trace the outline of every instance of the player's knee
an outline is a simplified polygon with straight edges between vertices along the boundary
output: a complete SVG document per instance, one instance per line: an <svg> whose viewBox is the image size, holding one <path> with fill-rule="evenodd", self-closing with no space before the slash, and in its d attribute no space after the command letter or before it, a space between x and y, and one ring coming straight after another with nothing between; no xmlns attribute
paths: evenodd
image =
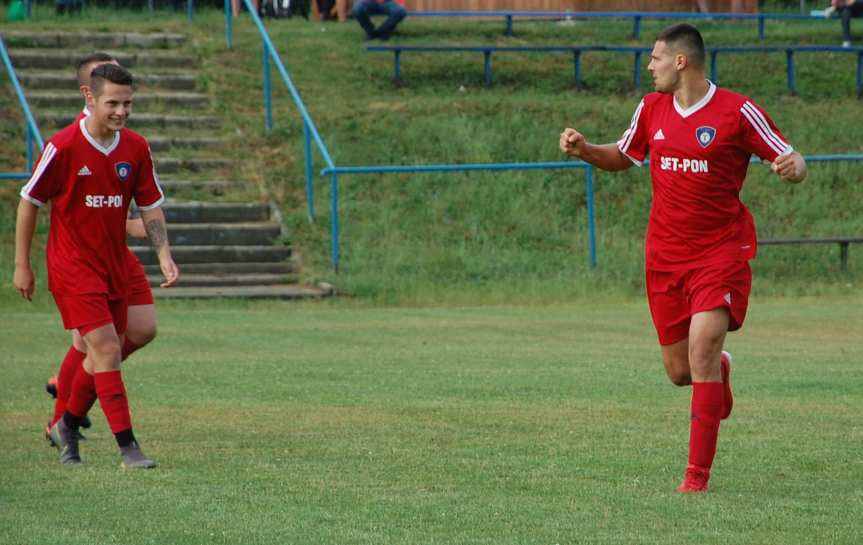
<svg viewBox="0 0 863 545"><path fill-rule="evenodd" d="M150 323L134 329L129 329L126 334L128 339L138 347L142 347L153 341L157 335L157 327L155 323Z"/></svg>
<svg viewBox="0 0 863 545"><path fill-rule="evenodd" d="M667 373L669 379L674 385L679 386L686 386L691 385L692 381L691 379L691 375L688 371L678 370L669 370Z"/></svg>
<svg viewBox="0 0 863 545"><path fill-rule="evenodd" d="M119 338L113 338L99 339L99 341L88 343L88 356L93 359L97 371L102 371L112 369L119 367L121 352L121 348Z"/></svg>
<svg viewBox="0 0 863 545"><path fill-rule="evenodd" d="M87 353L87 346L82 337L76 332L72 337L72 344L74 348L78 351L82 353Z"/></svg>
<svg viewBox="0 0 863 545"><path fill-rule="evenodd" d="M702 375L709 374L719 366L719 354L721 350L721 345L708 342L700 344L691 344L689 354L689 361L690 367L693 373Z"/></svg>

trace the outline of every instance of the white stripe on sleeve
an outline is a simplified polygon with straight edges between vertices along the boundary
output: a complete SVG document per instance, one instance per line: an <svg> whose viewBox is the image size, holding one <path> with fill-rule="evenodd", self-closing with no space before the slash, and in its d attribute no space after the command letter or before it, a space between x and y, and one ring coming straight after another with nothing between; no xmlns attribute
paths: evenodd
<svg viewBox="0 0 863 545"><path fill-rule="evenodd" d="M31 196L30 193L34 188L47 168L53 158L56 154L57 150L53 143L48 142L38 163L31 177L28 181L22 188L20 192L20 196L38 206L44 206L45 203Z"/></svg>
<svg viewBox="0 0 863 545"><path fill-rule="evenodd" d="M643 99L642 99L636 109L632 117L630 127L626 130L621 138L617 143L619 150L625 154L631 144L637 129L639 117L643 107L644 103Z"/></svg>
<svg viewBox="0 0 863 545"><path fill-rule="evenodd" d="M760 111L748 101L743 104L740 110L743 115L750 123L759 135L770 148L779 155L784 155L788 153L792 150L790 146L779 137L770 127L768 123Z"/></svg>
<svg viewBox="0 0 863 545"><path fill-rule="evenodd" d="M153 160L151 151L148 146L148 153L149 153L152 166L152 174L155 185L160 194L160 198L154 203L148 206L142 207L137 207L141 210L151 210L161 205L165 200L165 196L163 191L160 185L159 179L156 170L155 165L155 161Z"/></svg>

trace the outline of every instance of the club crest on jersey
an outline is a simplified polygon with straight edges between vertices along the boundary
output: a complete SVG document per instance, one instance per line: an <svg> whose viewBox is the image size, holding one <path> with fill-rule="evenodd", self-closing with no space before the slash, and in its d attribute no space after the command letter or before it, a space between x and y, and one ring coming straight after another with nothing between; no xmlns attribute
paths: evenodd
<svg viewBox="0 0 863 545"><path fill-rule="evenodd" d="M696 129L696 138L699 144L704 148L705 148L711 144L715 137L716 131L714 127L703 126Z"/></svg>
<svg viewBox="0 0 863 545"><path fill-rule="evenodd" d="M124 182L128 180L131 175L132 169L130 163L126 162L120 162L115 164L115 170L120 180L120 181Z"/></svg>

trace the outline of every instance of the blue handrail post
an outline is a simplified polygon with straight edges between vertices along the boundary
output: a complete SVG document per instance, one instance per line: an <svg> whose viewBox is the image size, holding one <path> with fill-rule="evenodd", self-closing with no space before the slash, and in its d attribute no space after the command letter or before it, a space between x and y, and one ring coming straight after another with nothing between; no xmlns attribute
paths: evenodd
<svg viewBox="0 0 863 545"><path fill-rule="evenodd" d="M597 265L596 246L595 220L594 211L593 180L593 167L589 164L585 167L586 185L586 194L588 222L588 228L590 263L591 269L595 269Z"/></svg>
<svg viewBox="0 0 863 545"><path fill-rule="evenodd" d="M582 84L581 83L581 50L577 49L573 49L574 59L574 72L575 78L576 88L580 88Z"/></svg>
<svg viewBox="0 0 863 545"><path fill-rule="evenodd" d="M31 127L27 124L26 139L26 162L27 172L32 172L33 160L33 132Z"/></svg>
<svg viewBox="0 0 863 545"><path fill-rule="evenodd" d="M486 86L490 86L492 82L491 67L491 50L484 50L484 78Z"/></svg>
<svg viewBox="0 0 863 545"><path fill-rule="evenodd" d="M394 83L399 84L401 79L400 76L400 55L401 51L395 49L394 54Z"/></svg>
<svg viewBox="0 0 863 545"><path fill-rule="evenodd" d="M231 0L224 0L224 5L226 25L226 40L227 48L231 50L233 43L232 35L233 33L233 23L232 19L233 19L231 4Z"/></svg>
<svg viewBox="0 0 863 545"><path fill-rule="evenodd" d="M641 71L641 64L640 66L642 52L639 50L634 53L635 58L634 65L634 87L637 91L640 87Z"/></svg>
<svg viewBox="0 0 863 545"><path fill-rule="evenodd" d="M304 118L303 122L304 144L306 184L306 190L308 213L309 223L315 223L314 196L312 162L312 153L310 132L308 123Z"/></svg>
<svg viewBox="0 0 863 545"><path fill-rule="evenodd" d="M187 18L189 22L192 22L194 18L194 0L187 0Z"/></svg>
<svg viewBox="0 0 863 545"><path fill-rule="evenodd" d="M512 36L513 32L513 16L513 14L506 15L506 28L505 35L510 36Z"/></svg>
<svg viewBox="0 0 863 545"><path fill-rule="evenodd" d="M718 51L713 49L710 53L711 63L710 73L711 73L710 79L715 85L717 82L717 75L718 71L717 62Z"/></svg>
<svg viewBox="0 0 863 545"><path fill-rule="evenodd" d="M857 60L857 69L856 76L857 94L858 98L863 97L863 51L858 53Z"/></svg>
<svg viewBox="0 0 863 545"><path fill-rule="evenodd" d="M641 21L642 17L639 15L635 15L633 19L633 38L637 39L640 37Z"/></svg>
<svg viewBox="0 0 863 545"><path fill-rule="evenodd" d="M33 0L26 0L26 16L28 19L32 18L32 6Z"/></svg>
<svg viewBox="0 0 863 545"><path fill-rule="evenodd" d="M759 13L758 18L758 30L759 40L763 42L765 38L765 16L763 13Z"/></svg>
<svg viewBox="0 0 863 545"><path fill-rule="evenodd" d="M790 49L786 50L787 64L787 74L788 84L789 90L792 95L796 95L796 88L794 71L793 50Z"/></svg>
<svg viewBox="0 0 863 545"><path fill-rule="evenodd" d="M334 272L339 273L339 236L338 195L338 177L336 172L331 172L331 259Z"/></svg>
<svg viewBox="0 0 863 545"><path fill-rule="evenodd" d="M267 44L262 44L263 79L265 110L265 128L267 132L271 131L273 126L272 111L271 83L270 64L270 57Z"/></svg>

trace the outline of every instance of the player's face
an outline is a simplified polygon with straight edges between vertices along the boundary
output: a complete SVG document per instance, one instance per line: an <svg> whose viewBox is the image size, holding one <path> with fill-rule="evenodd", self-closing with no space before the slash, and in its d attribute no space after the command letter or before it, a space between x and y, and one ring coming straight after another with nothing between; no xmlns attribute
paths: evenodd
<svg viewBox="0 0 863 545"><path fill-rule="evenodd" d="M115 84L106 80L100 95L96 96L91 93L87 94L87 106L100 129L115 131L119 130L123 127L131 112L133 90L131 86Z"/></svg>
<svg viewBox="0 0 863 545"><path fill-rule="evenodd" d="M670 93L675 91L679 82L679 73L677 69L678 56L673 52L666 42L662 41L657 41L651 54L651 60L647 67L653 76L655 88L658 92Z"/></svg>

